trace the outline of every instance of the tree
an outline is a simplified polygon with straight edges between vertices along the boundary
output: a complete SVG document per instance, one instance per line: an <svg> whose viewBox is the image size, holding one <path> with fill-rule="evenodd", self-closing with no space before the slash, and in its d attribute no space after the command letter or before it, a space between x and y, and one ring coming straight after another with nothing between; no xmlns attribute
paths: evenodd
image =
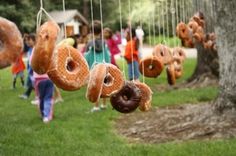
<svg viewBox="0 0 236 156"><path fill-rule="evenodd" d="M216 51L205 49L202 43L197 43L196 41L195 46L196 50L197 48L197 64L193 74L192 75L188 80L189 83L194 85L197 84L206 82L207 86L209 78L211 81L212 79L217 80L219 77L219 63L218 54ZM200 0L202 1L197 0L193 0L193 4L196 12L199 11L203 13L204 15L205 21L206 23L205 32L208 33L214 32L214 27L215 23L214 12L215 12L214 8L214 4L212 1L208 0Z"/></svg>
<svg viewBox="0 0 236 156"><path fill-rule="evenodd" d="M217 40L220 68L220 81L219 83L220 87L220 92L218 97L215 103L215 108L221 112L227 109L231 109L235 110L236 106L236 51L236 26L235 28L236 22L235 17L232 15L236 15L236 1L234 0L230 0L224 1L220 0L216 0L216 18L217 16L215 30L218 37Z"/></svg>

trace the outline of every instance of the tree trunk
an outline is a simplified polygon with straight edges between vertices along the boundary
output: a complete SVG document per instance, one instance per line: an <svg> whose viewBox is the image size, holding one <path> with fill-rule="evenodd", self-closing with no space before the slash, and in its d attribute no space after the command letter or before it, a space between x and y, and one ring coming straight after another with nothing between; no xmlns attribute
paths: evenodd
<svg viewBox="0 0 236 156"><path fill-rule="evenodd" d="M201 83L207 79L218 79L219 77L219 66L218 55L216 51L210 50L204 48L202 43L195 43L195 47L197 50L197 65L192 76L188 79L189 84L190 83L192 82ZM194 10L199 11L203 13L205 18L205 34L208 33L214 32L214 26L215 22L214 13L214 3L210 0L200 0L202 1L197 0L193 0Z"/></svg>
<svg viewBox="0 0 236 156"><path fill-rule="evenodd" d="M236 1L234 0L230 0L224 1L220 0L216 0L216 11L217 23L215 29L217 36L217 43L219 56L220 70L220 83L219 81L220 88L220 92L218 97L215 103L215 108L220 111L222 112L227 109L231 109L235 110L236 106L236 25L235 27L236 23L235 17L236 13Z"/></svg>
<svg viewBox="0 0 236 156"><path fill-rule="evenodd" d="M83 16L87 19L89 19L89 14L90 16L89 11L89 1L87 0L83 0Z"/></svg>

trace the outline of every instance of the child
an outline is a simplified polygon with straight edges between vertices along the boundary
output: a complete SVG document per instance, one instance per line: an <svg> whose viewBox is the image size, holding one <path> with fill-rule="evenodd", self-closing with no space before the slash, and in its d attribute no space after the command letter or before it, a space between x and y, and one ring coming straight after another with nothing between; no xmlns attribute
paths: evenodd
<svg viewBox="0 0 236 156"><path fill-rule="evenodd" d="M102 43L101 30L101 22L96 20L94 22L93 20L94 30L94 40L89 41L86 47L86 51L85 56L84 54L86 60L88 63L90 70L95 64L96 63L102 63L105 61L106 63L110 63L110 53L108 48L104 41ZM91 110L91 112L100 111L98 110L106 108L106 100L104 97L103 101L103 105L102 103L101 108L99 106L99 99L96 103L95 101L95 105Z"/></svg>
<svg viewBox="0 0 236 156"><path fill-rule="evenodd" d="M16 61L12 66L13 81L13 85L12 88L15 89L16 87L16 81L18 76L20 77L22 86L24 86L24 73L25 65L22 58L23 58L23 52L22 52L19 57L18 57Z"/></svg>
<svg viewBox="0 0 236 156"><path fill-rule="evenodd" d="M115 60L115 55L120 53L120 51L118 47L118 44L121 44L121 39L120 35L119 38L115 38L115 36L113 36L112 30L109 28L105 28L104 31L104 36L106 40L106 42L110 51L111 55L111 64L112 64L118 67Z"/></svg>
<svg viewBox="0 0 236 156"><path fill-rule="evenodd" d="M25 90L24 94L18 96L23 99L28 99L33 89L34 89L33 84L33 71L29 63L30 58L32 51L33 48L35 44L36 39L35 34L29 34L27 40L26 38L26 43L28 47L27 58L28 59L27 64L27 73L28 73L26 85L27 87L26 92Z"/></svg>
<svg viewBox="0 0 236 156"><path fill-rule="evenodd" d="M125 48L125 52L124 57L126 59L128 66L128 70L129 80L138 80L139 78L139 69L138 65L139 57L138 51L139 45L139 41L136 37L135 30L133 29L130 30L132 31L128 31L127 34L126 38L127 40L127 44Z"/></svg>

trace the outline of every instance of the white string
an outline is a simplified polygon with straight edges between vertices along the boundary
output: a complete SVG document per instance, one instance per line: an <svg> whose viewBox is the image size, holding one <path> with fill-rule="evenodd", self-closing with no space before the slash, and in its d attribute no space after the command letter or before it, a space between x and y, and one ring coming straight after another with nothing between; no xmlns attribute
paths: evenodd
<svg viewBox="0 0 236 156"><path fill-rule="evenodd" d="M102 45L103 57L103 61L105 64L105 55L104 44L104 40L103 27L103 19L102 8L102 4L101 0L99 1L100 5L100 11L101 25L101 29L102 41Z"/></svg>
<svg viewBox="0 0 236 156"><path fill-rule="evenodd" d="M157 44L156 43L156 38L155 34L156 36L155 27L155 2L154 0L154 4L153 15L153 45Z"/></svg>
<svg viewBox="0 0 236 156"><path fill-rule="evenodd" d="M129 11L130 25L130 33L131 47L131 57L132 65L131 63L132 67L132 80L134 83L134 63L133 60L134 62L133 53L134 53L133 49L134 51L133 46L134 42L133 44L132 31L132 25L131 10L131 5L130 0L128 1L129 3Z"/></svg>
<svg viewBox="0 0 236 156"><path fill-rule="evenodd" d="M166 26L167 29L167 45L169 45L169 16L168 18L169 14L168 3L168 1L166 1L166 19L167 23L166 21L167 25L166 23L167 27Z"/></svg>
<svg viewBox="0 0 236 156"><path fill-rule="evenodd" d="M36 29L38 30L41 24L42 18L42 13L44 12L48 18L56 23L55 21L43 7L43 0L40 0L40 8L37 14L37 20L36 18L37 28Z"/></svg>
<svg viewBox="0 0 236 156"><path fill-rule="evenodd" d="M150 29L151 25L151 21L149 20L148 24L149 38L149 45L153 46L152 45L152 42L151 37L152 33L151 35L151 27Z"/></svg>
<svg viewBox="0 0 236 156"><path fill-rule="evenodd" d="M96 61L95 50L95 42L94 29L94 24L93 11L93 0L90 0L90 7L91 13L91 17L92 23L91 21L92 27L92 35L93 49L92 47L94 54L94 63L96 63L97 59ZM90 46L89 48L91 48Z"/></svg>
<svg viewBox="0 0 236 156"><path fill-rule="evenodd" d="M120 26L121 40L123 35L124 35L122 29L123 31L122 26L123 28L122 23L122 13L121 0L119 0L119 14L120 22ZM123 71L123 75L126 80L125 67L125 60L123 57L122 61Z"/></svg>
<svg viewBox="0 0 236 156"><path fill-rule="evenodd" d="M65 6L65 2L66 1L62 0L63 6L63 16L67 15L66 14ZM64 23L64 38L67 38L66 29L66 25L64 21L63 25Z"/></svg>
<svg viewBox="0 0 236 156"><path fill-rule="evenodd" d="M162 17L163 31L163 44L165 44L165 30L164 27L165 29L165 25L164 12L164 7L162 7ZM164 3L164 2L163 1L163 3Z"/></svg>
<svg viewBox="0 0 236 156"><path fill-rule="evenodd" d="M178 0L175 0L176 4L175 8L176 6L175 12L176 12L175 16L176 14L176 26L179 22L179 16L178 9L179 11L178 6ZM179 46L179 44L176 38L175 42L175 46ZM176 36L179 36L177 33L176 31Z"/></svg>
<svg viewBox="0 0 236 156"><path fill-rule="evenodd" d="M170 4L171 8L171 13L172 17L171 15L172 19L172 34L174 39L175 37L175 13L176 11L174 7L174 0L171 0L171 6ZM175 47L175 42L174 45Z"/></svg>
<svg viewBox="0 0 236 156"><path fill-rule="evenodd" d="M160 44L161 42L161 28L160 30L161 24L161 20L160 16L161 12L159 8L159 12L157 13L159 13L158 18L158 30L159 36L158 34L159 42ZM159 2L157 3L158 5L156 6L160 6Z"/></svg>

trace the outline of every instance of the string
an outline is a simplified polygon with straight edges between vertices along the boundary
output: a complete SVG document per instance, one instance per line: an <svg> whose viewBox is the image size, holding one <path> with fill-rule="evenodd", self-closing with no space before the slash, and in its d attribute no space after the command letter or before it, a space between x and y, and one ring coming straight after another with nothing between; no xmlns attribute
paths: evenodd
<svg viewBox="0 0 236 156"><path fill-rule="evenodd" d="M41 24L42 18L42 13L45 13L48 18L56 23L55 21L50 15L43 7L43 0L40 0L40 8L37 14L37 20L36 18L37 28L36 29L38 30Z"/></svg>
<svg viewBox="0 0 236 156"><path fill-rule="evenodd" d="M101 0L99 1L100 5L100 11L101 25L101 29L102 41L102 45L103 57L103 61L105 64L105 55L104 44L104 40L103 27L103 19L102 8L102 4Z"/></svg>
<svg viewBox="0 0 236 156"><path fill-rule="evenodd" d="M131 47L131 57L132 65L131 63L132 67L132 80L134 83L134 63L133 52L134 54L133 49L134 51L133 47L134 43L133 44L132 31L132 25L131 10L131 5L130 0L128 1L129 3L129 11L130 25L130 33Z"/></svg>
<svg viewBox="0 0 236 156"><path fill-rule="evenodd" d="M95 65L97 62L95 54L95 43L94 28L94 24L93 9L93 0L90 0L90 5L91 17L92 23L91 21L92 27L92 35L93 49L92 47L94 54L94 61ZM90 46L89 48L91 48Z"/></svg>
<svg viewBox="0 0 236 156"><path fill-rule="evenodd" d="M171 13L172 17L171 15L172 19L172 33L174 39L175 37L175 27L174 29L175 23L175 13L176 11L174 7L174 0L171 0ZM175 45L174 44L174 46L175 46Z"/></svg>
<svg viewBox="0 0 236 156"><path fill-rule="evenodd" d="M121 38L122 38L124 34L123 35L122 26L123 28L122 23L122 13L121 0L119 0L119 12L120 24L120 28ZM123 71L123 75L126 80L125 67L125 60L123 57L122 63Z"/></svg>
<svg viewBox="0 0 236 156"><path fill-rule="evenodd" d="M162 17L163 31L163 44L165 44L165 30L164 27L165 29L165 25L164 12L164 7L162 7ZM164 1L162 4L163 6Z"/></svg>
<svg viewBox="0 0 236 156"><path fill-rule="evenodd" d="M153 45L157 44L156 43L156 38L155 25L155 0L154 2L153 15Z"/></svg>
<svg viewBox="0 0 236 156"><path fill-rule="evenodd" d="M179 22L179 13L178 4L178 0L175 0L176 4L176 24L180 23ZM179 46L178 40L176 38L175 43L176 44L174 45ZM179 33L178 35L176 31L176 36L179 36Z"/></svg>
<svg viewBox="0 0 236 156"><path fill-rule="evenodd" d="M65 16L66 15L65 6L65 2L66 1L62 0L63 8L63 15ZM66 29L66 25L64 21L63 25L64 23L64 38L67 38Z"/></svg>
<svg viewBox="0 0 236 156"><path fill-rule="evenodd" d="M166 23L167 27L166 26L167 29L167 45L169 45L169 19L168 18L169 14L168 3L166 0L166 17L167 23L166 21L167 25Z"/></svg>
<svg viewBox="0 0 236 156"><path fill-rule="evenodd" d="M161 42L161 28L160 30L161 24L161 17L160 16L161 12L159 8L159 12L157 13L159 13L158 18L158 30L159 36L158 34L159 42L160 44ZM160 5L160 4L158 1L157 3L158 9Z"/></svg>
<svg viewBox="0 0 236 156"><path fill-rule="evenodd" d="M151 21L149 20L148 24L149 38L149 45L152 45L152 41L151 38L152 36L151 31L151 27L150 29L151 25Z"/></svg>

